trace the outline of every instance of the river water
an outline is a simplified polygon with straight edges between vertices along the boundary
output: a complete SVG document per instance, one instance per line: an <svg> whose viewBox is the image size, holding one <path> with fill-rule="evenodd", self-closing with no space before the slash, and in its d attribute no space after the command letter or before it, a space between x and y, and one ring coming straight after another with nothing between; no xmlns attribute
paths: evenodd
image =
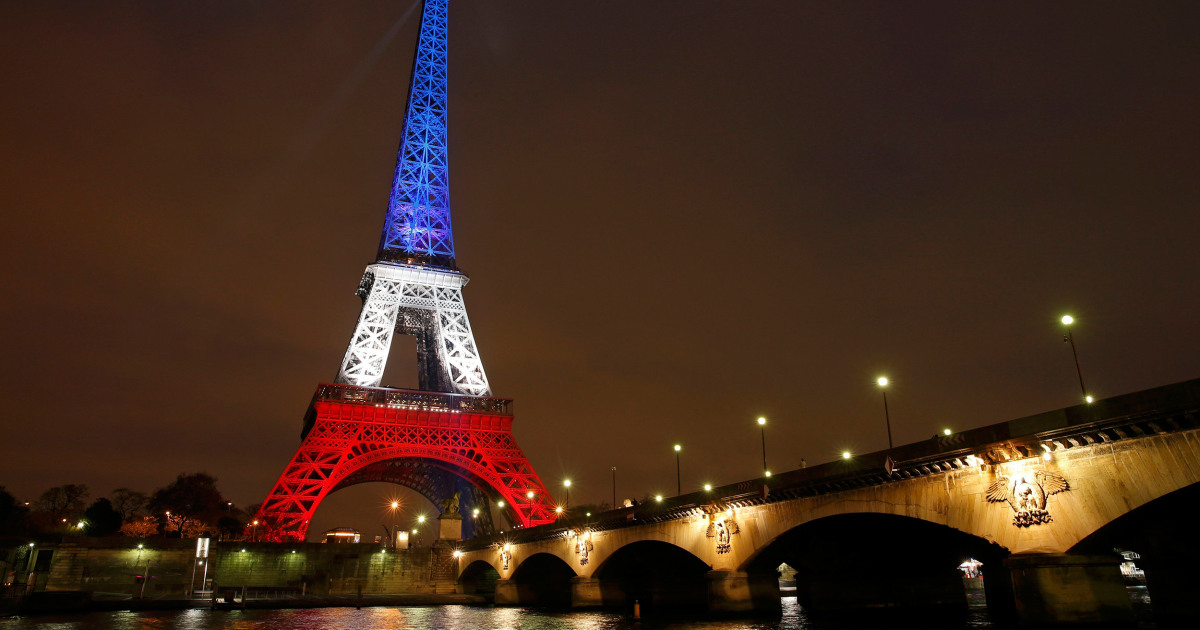
<svg viewBox="0 0 1200 630"><path fill-rule="evenodd" d="M216 611L204 609L154 612L112 612L0 619L0 630L242 630L371 630L375 629L458 630L547 630L563 628L586 630L651 630L686 629L733 630L814 630L874 627L914 627L892 623L883 617L868 625L851 619L814 621L809 619L794 598L783 598L783 616L774 619L713 621L701 619L646 620L636 621L623 614L607 612L551 612L533 609L460 606L345 608ZM998 628L989 624L984 609L972 609L963 619L921 623L917 627L952 630Z"/></svg>

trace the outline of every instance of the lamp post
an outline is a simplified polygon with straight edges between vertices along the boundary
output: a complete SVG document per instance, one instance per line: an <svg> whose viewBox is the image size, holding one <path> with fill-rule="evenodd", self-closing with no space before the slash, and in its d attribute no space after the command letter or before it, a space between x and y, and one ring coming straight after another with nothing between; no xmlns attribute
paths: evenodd
<svg viewBox="0 0 1200 630"><path fill-rule="evenodd" d="M612 509L617 509L616 500L616 472L617 468L614 466L611 467L612 479Z"/></svg>
<svg viewBox="0 0 1200 630"><path fill-rule="evenodd" d="M760 432L762 443L762 457L763 463L762 467L765 475L769 476L770 475L767 463L765 441L765 427L766 421L765 417L758 417L757 422L760 427Z"/></svg>
<svg viewBox="0 0 1200 630"><path fill-rule="evenodd" d="M1078 357L1071 330L1071 325L1074 321L1072 316L1068 315L1064 315L1060 320L1066 328L1067 333L1064 337L1064 342L1070 343L1082 393L1086 402L1090 404L1094 399L1087 393Z"/></svg>
<svg viewBox="0 0 1200 630"><path fill-rule="evenodd" d="M563 483L565 490L565 494L564 507L569 507L570 503L570 489L573 482L569 479L565 479Z"/></svg>
<svg viewBox="0 0 1200 630"><path fill-rule="evenodd" d="M681 493L680 454L681 450L681 444L674 444L674 450L676 454L677 466L677 496L682 494Z"/></svg>
<svg viewBox="0 0 1200 630"><path fill-rule="evenodd" d="M885 411L885 419L888 437L889 449L893 448L893 443L892 434L890 426L890 417L888 409L886 394L886 388L889 383L888 377L880 376L877 380L877 384L882 392Z"/></svg>
<svg viewBox="0 0 1200 630"><path fill-rule="evenodd" d="M390 508L392 524L391 533L391 546L393 549L397 548L398 540L398 534L396 530L396 511L399 506L399 501L392 501L390 504Z"/></svg>

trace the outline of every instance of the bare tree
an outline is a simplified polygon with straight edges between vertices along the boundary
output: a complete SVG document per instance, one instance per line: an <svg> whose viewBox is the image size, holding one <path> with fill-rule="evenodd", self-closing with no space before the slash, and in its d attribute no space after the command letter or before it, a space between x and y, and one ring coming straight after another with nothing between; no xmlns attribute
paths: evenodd
<svg viewBox="0 0 1200 630"><path fill-rule="evenodd" d="M35 504L38 510L47 514L56 522L64 518L70 520L79 516L85 509L85 501L89 493L88 487L83 484L67 484L65 485L51 488L43 492Z"/></svg>
<svg viewBox="0 0 1200 630"><path fill-rule="evenodd" d="M123 521L127 521L143 514L148 501L148 496L144 493L124 488L113 489L110 500L114 509L120 513Z"/></svg>

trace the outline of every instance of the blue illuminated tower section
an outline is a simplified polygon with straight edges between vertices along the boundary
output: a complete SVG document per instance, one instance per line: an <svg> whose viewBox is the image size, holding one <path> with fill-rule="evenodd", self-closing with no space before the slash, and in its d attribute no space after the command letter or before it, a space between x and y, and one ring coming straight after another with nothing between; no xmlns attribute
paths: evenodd
<svg viewBox="0 0 1200 630"><path fill-rule="evenodd" d="M402 138L377 260L422 263L454 268L454 250L449 199L449 179L447 133L448 0L426 0L408 97Z"/></svg>
<svg viewBox="0 0 1200 630"><path fill-rule="evenodd" d="M336 379L338 383L371 387L380 386L394 333L410 335L416 339L419 386L424 391L490 396L490 387L478 353L461 294L469 278L457 269L451 224L447 140L447 66L448 0L426 0L411 78L402 137L383 230L375 263L367 267L357 294L364 300L359 320Z"/></svg>

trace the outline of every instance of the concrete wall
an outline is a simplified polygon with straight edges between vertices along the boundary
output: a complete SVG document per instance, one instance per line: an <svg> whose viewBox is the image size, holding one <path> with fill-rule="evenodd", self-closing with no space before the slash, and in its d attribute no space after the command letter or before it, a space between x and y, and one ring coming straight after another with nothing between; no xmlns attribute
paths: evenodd
<svg viewBox="0 0 1200 630"><path fill-rule="evenodd" d="M223 588L246 586L253 589L298 592L302 589L311 594L356 594L360 586L364 594L445 593L454 592L454 563L450 548L419 548L383 553L376 544L251 544L214 542L209 551L207 578ZM196 591L203 588L204 565L195 561L195 540L148 540L140 550L132 539L75 539L55 545L39 544L38 549L54 549L54 557L49 572L38 580L38 591L90 591L97 597L137 597L143 589L137 575L150 575L144 594L146 598L186 598L193 584Z"/></svg>

